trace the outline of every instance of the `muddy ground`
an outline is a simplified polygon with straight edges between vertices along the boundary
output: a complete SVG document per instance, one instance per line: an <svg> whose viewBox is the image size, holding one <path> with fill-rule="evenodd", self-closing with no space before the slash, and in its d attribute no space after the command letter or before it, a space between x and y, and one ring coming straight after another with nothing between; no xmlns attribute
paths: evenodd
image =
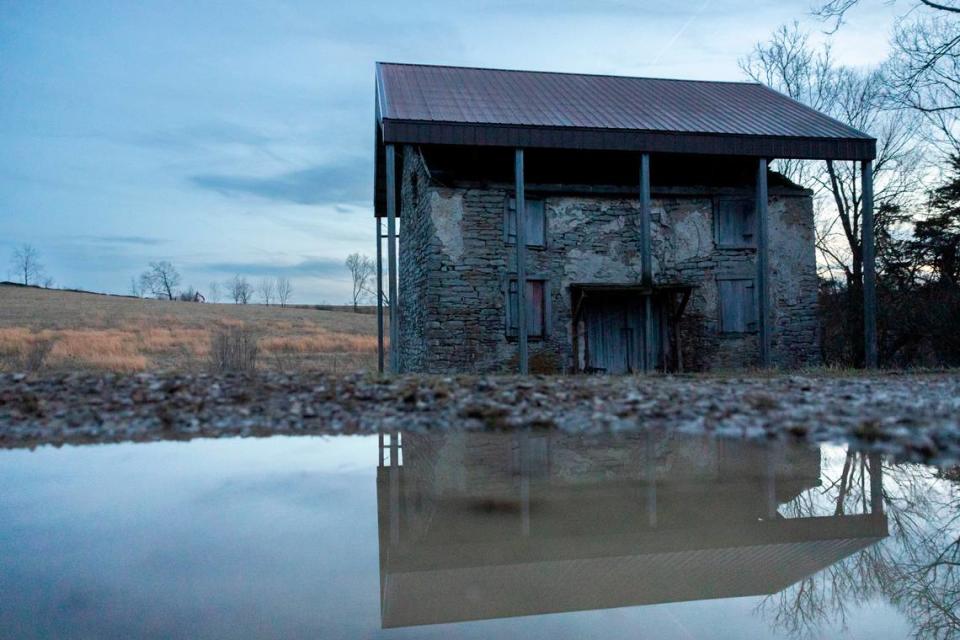
<svg viewBox="0 0 960 640"><path fill-rule="evenodd" d="M43 378L0 373L0 448L69 444L283 434L351 434L406 429L553 429L584 433L657 428L749 438L794 438L813 442L846 441L859 448L884 451L900 459L945 463L960 463L960 373L890 373L871 375L809 375L598 377L399 377L262 374L254 377L163 374L73 374Z"/></svg>

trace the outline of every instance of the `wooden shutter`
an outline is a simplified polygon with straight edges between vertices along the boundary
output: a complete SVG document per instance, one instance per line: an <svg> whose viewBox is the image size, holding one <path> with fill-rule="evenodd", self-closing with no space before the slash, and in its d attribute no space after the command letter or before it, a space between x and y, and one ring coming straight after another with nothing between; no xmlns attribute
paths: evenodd
<svg viewBox="0 0 960 640"><path fill-rule="evenodd" d="M757 327L757 318L754 281L750 279L717 280L720 312L720 330L725 333L742 333L755 331Z"/></svg>
<svg viewBox="0 0 960 640"><path fill-rule="evenodd" d="M548 306L546 302L547 288L544 280L528 280L526 288L527 320L527 333L529 338L542 338L546 333ZM516 279L510 279L506 290L506 332L508 337L517 337L519 316L518 309L518 292Z"/></svg>
<svg viewBox="0 0 960 640"><path fill-rule="evenodd" d="M527 329L529 337L542 337L544 324L544 282L540 280L528 280L526 292L527 312Z"/></svg>
<svg viewBox="0 0 960 640"><path fill-rule="evenodd" d="M518 292L516 279L510 279L507 288L506 313L507 317L506 322L507 331L506 332L508 337L518 337Z"/></svg>
<svg viewBox="0 0 960 640"><path fill-rule="evenodd" d="M524 217L526 242L527 246L545 246L545 209L543 200L528 200L526 202L526 216ZM504 236L507 243L513 245L516 241L516 206L515 199L509 198L505 207L504 224Z"/></svg>
<svg viewBox="0 0 960 640"><path fill-rule="evenodd" d="M716 214L717 240L718 245L729 247L755 247L755 205L751 200L742 198L722 198L717 201Z"/></svg>
<svg viewBox="0 0 960 640"><path fill-rule="evenodd" d="M545 246L545 213L544 202L541 200L529 200L526 202L525 231L527 245L534 246Z"/></svg>

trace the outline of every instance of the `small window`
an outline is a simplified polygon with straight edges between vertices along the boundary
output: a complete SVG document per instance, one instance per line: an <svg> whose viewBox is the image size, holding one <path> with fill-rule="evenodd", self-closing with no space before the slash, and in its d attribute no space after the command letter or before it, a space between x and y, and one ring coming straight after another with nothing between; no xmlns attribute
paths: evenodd
<svg viewBox="0 0 960 640"><path fill-rule="evenodd" d="M757 330L757 318L755 298L755 288L753 279L726 279L728 280L717 280L720 312L720 332L725 333L749 333Z"/></svg>
<svg viewBox="0 0 960 640"><path fill-rule="evenodd" d="M540 247L545 246L545 210L543 201L526 199L525 236L527 246ZM508 244L516 244L516 204L515 199L511 198L507 201L505 220L505 237Z"/></svg>
<svg viewBox="0 0 960 640"><path fill-rule="evenodd" d="M751 198L719 198L715 204L717 244L722 247L739 248L755 248L755 204Z"/></svg>
<svg viewBox="0 0 960 640"><path fill-rule="evenodd" d="M528 279L526 288L527 326L527 332L528 338L541 338L546 335L547 319L547 305L546 282L542 280ZM507 336L512 337L518 337L518 287L516 278L509 281L507 300Z"/></svg>

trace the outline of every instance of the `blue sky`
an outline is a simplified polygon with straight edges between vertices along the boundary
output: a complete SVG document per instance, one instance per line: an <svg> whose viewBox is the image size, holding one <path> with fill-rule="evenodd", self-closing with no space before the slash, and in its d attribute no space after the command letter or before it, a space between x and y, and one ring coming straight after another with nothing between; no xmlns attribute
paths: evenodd
<svg viewBox="0 0 960 640"><path fill-rule="evenodd" d="M372 254L373 68L376 60L712 79L742 79L736 60L781 24L797 19L817 31L825 26L809 17L810 0L695 0L687 3L599 0L440 1L132 2L0 0L0 278L17 243L35 244L57 285L121 293L150 260L167 259L179 267L186 283L202 290L239 272L252 278L285 274L293 279L296 302L344 302L350 289L342 260L354 250ZM849 64L876 64L884 58L894 8L869 0L834 39L835 56Z"/></svg>

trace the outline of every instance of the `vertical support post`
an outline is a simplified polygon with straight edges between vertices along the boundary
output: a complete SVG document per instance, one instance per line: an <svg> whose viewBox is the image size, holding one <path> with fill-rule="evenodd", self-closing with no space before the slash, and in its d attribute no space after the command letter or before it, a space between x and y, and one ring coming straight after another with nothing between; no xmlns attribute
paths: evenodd
<svg viewBox="0 0 960 640"><path fill-rule="evenodd" d="M764 483L767 507L767 517L772 520L776 518L778 505L776 491L776 477L777 463L772 445L767 444L765 450L765 468Z"/></svg>
<svg viewBox="0 0 960 640"><path fill-rule="evenodd" d="M390 338L389 351L390 371L394 374L398 372L398 329L397 286L396 277L397 273L396 250L396 216L397 212L396 191L396 173L395 146L389 143L386 147L386 181L387 203L388 275L389 307L389 330Z"/></svg>
<svg viewBox="0 0 960 640"><path fill-rule="evenodd" d="M883 503L882 484L882 456L878 453L871 453L868 458L870 475L871 514L876 515L882 515L884 511Z"/></svg>
<svg viewBox="0 0 960 640"><path fill-rule="evenodd" d="M655 445L651 430L647 428L645 439L645 458L644 462L645 466L644 470L646 482L646 507L648 524L650 528L655 528L658 522L657 513L656 467L656 458L654 449Z"/></svg>
<svg viewBox="0 0 960 640"><path fill-rule="evenodd" d="M519 440L520 474L521 522L521 529L522 535L526 537L530 535L530 456L529 435L527 431L523 430L518 434Z"/></svg>
<svg viewBox="0 0 960 640"><path fill-rule="evenodd" d="M517 299L517 308L519 372L522 376L528 374L528 336L526 294L526 249L525 226L526 209L525 202L524 150L518 147L515 153L515 225L516 247Z"/></svg>
<svg viewBox="0 0 960 640"><path fill-rule="evenodd" d="M640 226L641 280L644 287L651 289L644 297L643 336L643 370L645 374L653 369L653 361L652 346L653 342L652 329L652 302L651 298L653 280L652 275L651 208L650 177L650 157L648 153L642 153L640 160Z"/></svg>
<svg viewBox="0 0 960 640"><path fill-rule="evenodd" d="M876 303L876 281L875 260L873 170L872 161L866 160L861 162L862 194L862 230L863 284L863 310L865 353L865 364L868 369L876 368L878 364Z"/></svg>
<svg viewBox="0 0 960 640"><path fill-rule="evenodd" d="M398 545L400 541L400 473L398 432L391 432L389 436L390 457L391 457L389 472L389 500L390 506L389 510L390 518L389 522L391 543L393 545Z"/></svg>
<svg viewBox="0 0 960 640"><path fill-rule="evenodd" d="M379 374L384 372L384 325L383 302L382 247L382 225L380 217L375 217L376 227L376 278L377 286L376 290L377 300L377 340L378 370Z"/></svg>
<svg viewBox="0 0 960 640"><path fill-rule="evenodd" d="M761 367L770 367L770 350L768 260L768 209L767 158L759 158L758 163L756 182L757 262L757 274L756 283L760 363Z"/></svg>

